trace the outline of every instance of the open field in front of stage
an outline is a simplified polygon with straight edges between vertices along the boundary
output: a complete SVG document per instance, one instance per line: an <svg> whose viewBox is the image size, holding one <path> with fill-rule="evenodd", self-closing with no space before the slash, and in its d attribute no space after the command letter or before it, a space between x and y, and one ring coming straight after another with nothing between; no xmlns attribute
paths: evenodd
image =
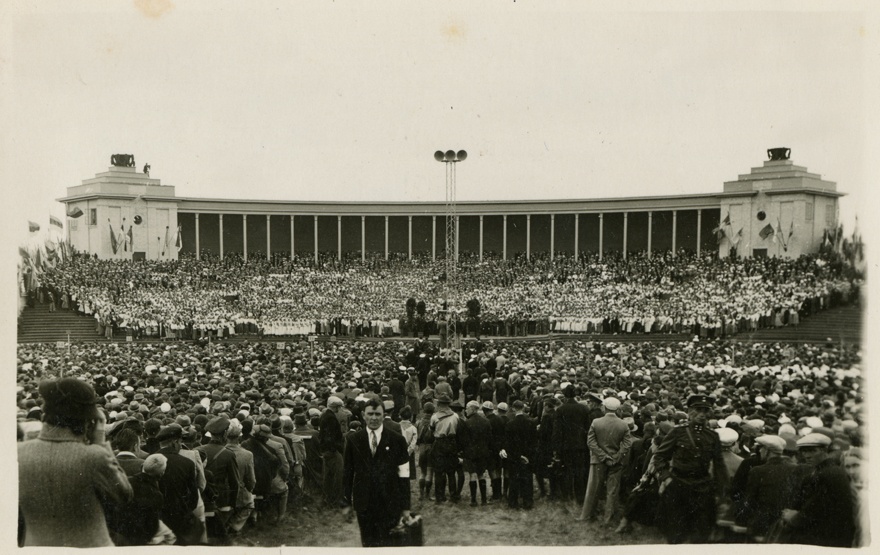
<svg viewBox="0 0 880 555"><path fill-rule="evenodd" d="M634 525L632 532L622 535L614 532L617 521L609 529L598 522L587 523L575 521L581 508L573 503L551 502L536 498L534 510L510 510L505 503L496 503L485 506L471 507L467 498L467 484L463 501L457 504L445 503L438 505L431 501L419 501L417 492L413 495L412 511L423 515L425 546L580 546L665 544L664 539L657 529ZM242 533L233 544L237 546L262 547L292 546L315 547L360 547L359 533L356 519L348 522L339 510L307 508L295 515L290 514L277 526L261 525Z"/></svg>

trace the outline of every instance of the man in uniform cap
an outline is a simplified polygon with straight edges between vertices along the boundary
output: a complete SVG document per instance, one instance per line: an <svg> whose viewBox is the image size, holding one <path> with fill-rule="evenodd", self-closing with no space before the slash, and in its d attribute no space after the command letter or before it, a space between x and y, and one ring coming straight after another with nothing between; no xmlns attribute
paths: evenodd
<svg viewBox="0 0 880 555"><path fill-rule="evenodd" d="M801 483L797 501L793 506L782 511L782 517L791 532L790 542L794 543L836 547L851 547L855 539L854 496L846 471L827 453L832 441L827 435L820 433L809 433L797 441L799 453L811 470Z"/></svg>
<svg viewBox="0 0 880 555"><path fill-rule="evenodd" d="M243 487L241 474L234 453L225 447L227 431L231 423L226 417L220 416L209 421L205 430L211 434L210 442L197 448L204 458L206 479L212 495L206 496L205 503L206 524L209 538L221 544L228 544L228 523L236 506L239 493L239 488Z"/></svg>
<svg viewBox="0 0 880 555"><path fill-rule="evenodd" d="M715 398L702 394L694 394L687 398L688 418L687 424L675 427L664 439L655 453L654 461L662 482L659 514L663 516L661 527L668 543L706 543L716 522L716 497L721 498L728 484L728 476L722 454L720 438L707 425Z"/></svg>

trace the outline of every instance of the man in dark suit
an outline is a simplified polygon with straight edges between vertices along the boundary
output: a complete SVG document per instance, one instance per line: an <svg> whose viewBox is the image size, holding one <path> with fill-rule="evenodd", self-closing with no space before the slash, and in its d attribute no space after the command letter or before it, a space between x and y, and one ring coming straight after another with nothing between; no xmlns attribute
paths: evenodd
<svg viewBox="0 0 880 555"><path fill-rule="evenodd" d="M367 428L358 431L345 447L343 476L344 502L356 512L363 547L392 546L391 530L402 520L410 518L409 459L406 442L402 436L391 431L383 425L385 411L383 403L377 399L370 399L367 403L364 412Z"/></svg>
<svg viewBox="0 0 880 555"><path fill-rule="evenodd" d="M198 503L199 497L195 462L179 454L182 428L175 423L162 428L156 437L160 443L159 453L166 457L166 469L159 481L159 488L163 496L164 504L161 511L162 519L171 529L178 538L177 545L197 543L204 529L200 521L192 516L193 511Z"/></svg>
<svg viewBox="0 0 880 555"><path fill-rule="evenodd" d="M510 485L508 499L509 507L515 509L519 507L519 499L522 498L522 507L527 510L533 508L533 490L532 469L536 458L538 438L537 423L524 414L524 404L519 400L515 400L512 405L516 415L508 421L505 427L505 444L499 456L508 461L508 467L510 474Z"/></svg>
<svg viewBox="0 0 880 555"><path fill-rule="evenodd" d="M585 496L587 481L587 463L589 456L587 437L592 420L589 409L575 399L575 386L569 385L563 391L565 398L564 402L556 409L556 419L554 423L552 440L556 457L562 464L564 471L562 487L560 492L562 499L572 498L579 503Z"/></svg>

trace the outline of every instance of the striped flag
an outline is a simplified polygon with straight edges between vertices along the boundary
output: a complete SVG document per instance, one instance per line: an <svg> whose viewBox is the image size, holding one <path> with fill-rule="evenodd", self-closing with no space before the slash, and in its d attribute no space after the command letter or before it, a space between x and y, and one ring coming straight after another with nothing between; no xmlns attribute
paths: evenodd
<svg viewBox="0 0 880 555"><path fill-rule="evenodd" d="M53 216L50 215L49 222L50 220L50 226L56 226L60 229L63 229L63 225L61 221L57 218Z"/></svg>
<svg viewBox="0 0 880 555"><path fill-rule="evenodd" d="M759 233L760 238L764 240L771 236L775 236L775 231L772 225L768 223Z"/></svg>
<svg viewBox="0 0 880 555"><path fill-rule="evenodd" d="M28 221L29 230L32 234L40 230L40 225L32 221Z"/></svg>
<svg viewBox="0 0 880 555"><path fill-rule="evenodd" d="M114 255L117 254L118 248L119 247L117 239L111 223L108 217L108 224L110 232L111 245L112 249Z"/></svg>
<svg viewBox="0 0 880 555"><path fill-rule="evenodd" d="M181 251L182 247L182 241L181 226L178 226L176 234L176 237L175 246L178 253Z"/></svg>
<svg viewBox="0 0 880 555"><path fill-rule="evenodd" d="M83 211L78 207L74 207L67 211L67 216L74 219L79 217L83 215Z"/></svg>

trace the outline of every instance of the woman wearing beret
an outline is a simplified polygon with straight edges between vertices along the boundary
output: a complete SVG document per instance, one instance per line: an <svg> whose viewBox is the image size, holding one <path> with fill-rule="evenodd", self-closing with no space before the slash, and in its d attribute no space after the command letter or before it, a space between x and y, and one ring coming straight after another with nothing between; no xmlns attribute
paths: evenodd
<svg viewBox="0 0 880 555"><path fill-rule="evenodd" d="M19 508L24 527L19 543L25 546L44 545L49 546L94 547L112 546L101 501L110 500L121 504L131 500L132 490L125 473L119 465L104 434L105 417L96 405L96 394L91 386L74 377L41 382L39 392L43 400L43 426L38 439L18 444L19 482Z"/></svg>

